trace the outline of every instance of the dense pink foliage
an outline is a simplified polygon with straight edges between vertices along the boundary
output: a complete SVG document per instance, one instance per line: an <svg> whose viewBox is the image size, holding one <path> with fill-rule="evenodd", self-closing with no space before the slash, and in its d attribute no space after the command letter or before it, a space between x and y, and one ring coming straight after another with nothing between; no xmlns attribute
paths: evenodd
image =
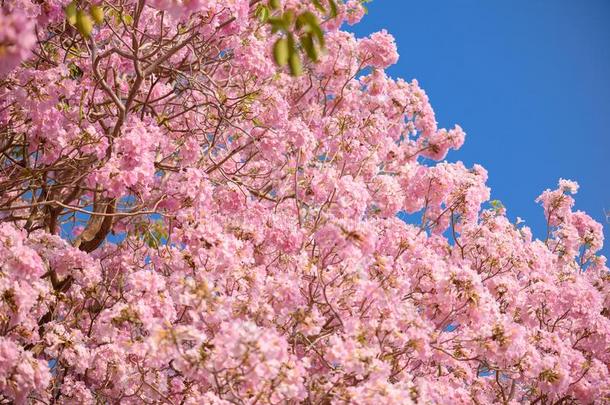
<svg viewBox="0 0 610 405"><path fill-rule="evenodd" d="M573 210L576 183L564 180L538 197L549 227L546 240L535 240L529 227L509 222L501 205L486 209L490 195L485 168L442 161L450 149L459 149L466 138L462 128L438 129L427 95L416 83L388 77L383 69L399 60L393 37L385 31L360 39L340 28L343 22L356 23L365 13L359 1L341 3L335 19L322 16L327 50L317 63L307 63L301 76L293 77L275 66L270 52L277 35L255 16L256 0L127 0L102 2L107 19L86 38L64 20L65 0L7 0L0 12L0 402L87 404L284 404L430 404L607 403L610 399L610 278L605 257L597 255L603 244L602 226L582 212ZM418 214L422 222L408 225L395 216L400 210ZM316 10L309 2L285 0L281 7Z"/></svg>
<svg viewBox="0 0 610 405"><path fill-rule="evenodd" d="M0 27L3 27L0 31L0 75L4 75L13 69L23 60L30 55L30 52L36 43L36 38L33 31L34 24L28 17L21 12L10 13L0 9Z"/></svg>

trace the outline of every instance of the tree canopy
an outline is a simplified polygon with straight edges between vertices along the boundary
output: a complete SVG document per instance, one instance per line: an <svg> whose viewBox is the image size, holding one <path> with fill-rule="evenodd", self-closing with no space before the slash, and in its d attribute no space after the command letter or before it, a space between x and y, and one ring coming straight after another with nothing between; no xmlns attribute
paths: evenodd
<svg viewBox="0 0 610 405"><path fill-rule="evenodd" d="M556 189L544 191L538 199L549 228L543 240L534 239L527 225L510 222L500 201L491 201L485 168L444 161L449 149L460 149L466 136L462 128L439 129L427 95L416 82L389 77L384 70L399 59L394 38L384 30L359 39L341 27L358 22L366 12L362 1L234 0L107 0L94 3L83 0L3 0L0 10L0 397L4 403L85 404L445 404L566 404L610 401L610 272L599 252L603 244L602 227L585 213L573 209L577 183L561 179Z"/></svg>

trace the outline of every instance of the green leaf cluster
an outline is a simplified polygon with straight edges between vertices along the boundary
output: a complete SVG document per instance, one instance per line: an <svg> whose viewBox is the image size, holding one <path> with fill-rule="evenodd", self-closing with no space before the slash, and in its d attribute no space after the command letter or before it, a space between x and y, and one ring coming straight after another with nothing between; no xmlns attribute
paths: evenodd
<svg viewBox="0 0 610 405"><path fill-rule="evenodd" d="M281 0L270 0L265 4L260 4L255 13L262 23L270 25L273 33L280 33L281 35L273 45L273 57L276 64L281 67L287 66L292 76L301 75L303 68L303 57L317 63L325 45L324 34L317 16L310 11L304 11L299 14L290 9L282 10ZM335 0L312 0L313 6L321 12L325 13L331 18L337 17L338 8Z"/></svg>
<svg viewBox="0 0 610 405"><path fill-rule="evenodd" d="M88 38L93 30L94 24L103 24L105 17L105 11L101 6L95 5L91 5L87 11L86 11L76 3L78 2L73 1L65 7L65 13L67 22L71 25L74 26L83 37Z"/></svg>
<svg viewBox="0 0 610 405"><path fill-rule="evenodd" d="M162 220L149 221L144 221L136 223L134 229L128 234L141 240L151 248L156 249L163 245L167 240L169 236L168 231Z"/></svg>

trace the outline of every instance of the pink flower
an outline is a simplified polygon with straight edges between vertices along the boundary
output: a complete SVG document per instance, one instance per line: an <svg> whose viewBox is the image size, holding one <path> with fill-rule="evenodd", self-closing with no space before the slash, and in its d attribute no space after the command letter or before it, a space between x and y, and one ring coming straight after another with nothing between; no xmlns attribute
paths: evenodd
<svg viewBox="0 0 610 405"><path fill-rule="evenodd" d="M44 361L35 360L30 352L24 351L14 343L0 336L0 390L6 395L20 404L26 403L26 398L33 393L41 394L45 396L44 392L51 379L51 375L47 366Z"/></svg>
<svg viewBox="0 0 610 405"><path fill-rule="evenodd" d="M364 16L366 12L365 8L360 0L349 0L345 5L345 11L344 11L347 16L347 20L348 24L353 25L359 22Z"/></svg>
<svg viewBox="0 0 610 405"><path fill-rule="evenodd" d="M393 78L382 70L398 60L395 41L385 30L360 40L340 28L363 17L362 1L338 2L337 17L331 18L308 1L282 0L280 9L270 11L248 0L122 0L118 16L112 1L104 2L105 20L85 36L65 18L68 0L5 1L0 16L0 70L11 73L0 85L0 395L9 402L218 404L249 403L397 403L516 404L536 401L593 403L609 396L610 290L602 224L574 208L577 183L560 179L557 189L544 191L539 198L548 229L534 230L506 218L507 207L491 199L487 172L481 165L441 161L466 140L463 128L439 129L429 97L417 82ZM322 20L326 47L316 64L305 59L301 76L292 77L272 61L273 45L283 33L272 32L265 17L278 17L289 10ZM90 13L89 3L75 2L80 11ZM40 43L32 36L35 23Z"/></svg>
<svg viewBox="0 0 610 405"><path fill-rule="evenodd" d="M378 68L386 68L398 61L398 55L394 37L388 34L386 30L381 30L381 31L371 34L370 37L360 40L358 44L358 50L360 58L368 65Z"/></svg>
<svg viewBox="0 0 610 405"><path fill-rule="evenodd" d="M7 14L4 10L0 10L0 76L6 75L28 57L31 55L31 51L37 40L34 31L34 22L19 11L12 12Z"/></svg>

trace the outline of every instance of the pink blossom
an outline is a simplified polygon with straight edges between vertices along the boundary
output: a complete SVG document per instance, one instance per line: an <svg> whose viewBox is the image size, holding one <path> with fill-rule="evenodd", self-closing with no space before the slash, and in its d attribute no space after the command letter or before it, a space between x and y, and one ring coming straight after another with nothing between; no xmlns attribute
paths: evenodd
<svg viewBox="0 0 610 405"><path fill-rule="evenodd" d="M347 22L351 25L358 23L364 16L366 12L366 10L361 1L357 0L349 0L345 5L345 11L344 11L347 15Z"/></svg>
<svg viewBox="0 0 610 405"><path fill-rule="evenodd" d="M398 61L398 55L394 37L389 34L384 30L374 33L368 38L359 41L358 48L361 59L371 66L378 68L386 68Z"/></svg>
<svg viewBox="0 0 610 405"><path fill-rule="evenodd" d="M261 5L245 0L162 0L105 2L105 20L86 37L65 18L66 0L15 0L3 5L0 32L11 40L6 79L0 85L1 166L0 175L0 392L11 402L228 404L359 403L504 404L603 401L609 394L610 288L602 224L575 208L577 183L562 179L538 198L546 228L531 229L506 217L509 208L491 199L487 170L478 164L465 166L453 154L466 140L462 127L439 128L429 97L417 82L394 78L383 70L399 59L394 39L384 30L361 40L340 27L358 21L365 12L361 1L337 2L337 17L331 18L309 2L283 0L271 18L291 9L297 15L308 10L321 21L326 45L316 64L303 56L303 73L296 78L274 64L272 48L281 35L270 28Z"/></svg>
<svg viewBox="0 0 610 405"><path fill-rule="evenodd" d="M34 33L34 22L20 11L16 11L8 14L3 10L0 10L0 75L5 75L11 71L23 61L31 55L31 51L36 43L36 37Z"/></svg>

